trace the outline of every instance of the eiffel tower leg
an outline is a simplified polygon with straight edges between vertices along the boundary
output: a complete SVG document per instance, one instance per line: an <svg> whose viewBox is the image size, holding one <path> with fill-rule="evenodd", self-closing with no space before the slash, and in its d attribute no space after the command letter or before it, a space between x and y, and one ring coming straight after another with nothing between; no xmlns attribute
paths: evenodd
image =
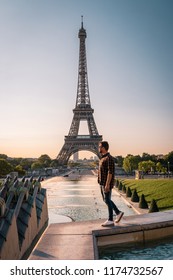
<svg viewBox="0 0 173 280"><path fill-rule="evenodd" d="M69 159L71 155L71 145L69 143L65 143L62 148L60 152L57 157L58 163L61 165L67 165Z"/></svg>

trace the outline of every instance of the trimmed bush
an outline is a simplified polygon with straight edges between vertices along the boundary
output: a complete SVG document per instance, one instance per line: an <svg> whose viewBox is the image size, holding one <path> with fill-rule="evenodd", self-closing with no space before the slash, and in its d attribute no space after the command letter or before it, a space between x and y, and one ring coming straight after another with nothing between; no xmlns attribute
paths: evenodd
<svg viewBox="0 0 173 280"><path fill-rule="evenodd" d="M126 197L131 197L132 193L130 188L129 186L126 190Z"/></svg>
<svg viewBox="0 0 173 280"><path fill-rule="evenodd" d="M153 199L152 199L149 210L149 213L155 212L159 212L159 209L155 200Z"/></svg>
<svg viewBox="0 0 173 280"><path fill-rule="evenodd" d="M122 190L122 182L120 181L119 183L118 190Z"/></svg>
<svg viewBox="0 0 173 280"><path fill-rule="evenodd" d="M133 202L139 202L139 197L135 188L132 193L131 200Z"/></svg>
<svg viewBox="0 0 173 280"><path fill-rule="evenodd" d="M119 180L117 179L115 179L115 187L118 188L119 184Z"/></svg>
<svg viewBox="0 0 173 280"><path fill-rule="evenodd" d="M124 184L123 183L122 190L125 194L126 192L126 188Z"/></svg>
<svg viewBox="0 0 173 280"><path fill-rule="evenodd" d="M148 209L148 204L145 198L144 194L142 194L139 201L139 208L144 209Z"/></svg>

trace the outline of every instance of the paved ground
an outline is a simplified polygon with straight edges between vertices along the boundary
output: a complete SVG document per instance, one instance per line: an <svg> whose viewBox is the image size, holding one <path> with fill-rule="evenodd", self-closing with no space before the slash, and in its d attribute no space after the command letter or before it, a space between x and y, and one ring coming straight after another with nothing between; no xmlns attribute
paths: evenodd
<svg viewBox="0 0 173 280"><path fill-rule="evenodd" d="M92 174L91 171L86 170L84 171L79 171L69 174L69 176L64 178L56 177L42 182L43 187L47 189L48 208L49 216L49 225L36 247L31 254L30 259L94 259L93 237L92 232L94 230L103 230L102 224L107 218L107 208L102 199L97 181L97 177ZM112 197L119 208L125 212L125 214L121 222L115 227L120 227L126 224L130 218L132 223L136 213L140 213L137 205L130 205L130 201L127 201L124 196L123 199L118 192L114 189ZM135 207L135 212L131 207Z"/></svg>

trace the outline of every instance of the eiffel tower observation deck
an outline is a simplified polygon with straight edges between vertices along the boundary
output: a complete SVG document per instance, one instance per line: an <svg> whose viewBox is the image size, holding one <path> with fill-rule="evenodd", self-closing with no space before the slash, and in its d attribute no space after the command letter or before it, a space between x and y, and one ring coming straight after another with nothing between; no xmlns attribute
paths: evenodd
<svg viewBox="0 0 173 280"><path fill-rule="evenodd" d="M76 105L73 111L74 114L68 136L65 136L65 142L57 157L58 162L62 165L66 165L70 157L75 153L79 151L88 151L92 152L99 157L100 157L98 150L98 145L101 140L102 142L102 135L99 135L93 115L94 111L91 107L90 97L89 92L88 78L87 69L86 48L85 41L87 36L86 31L83 26L83 16L81 22L81 27L79 31L78 36L80 42L79 51L79 56L78 79L76 104ZM79 129L81 121L86 121L88 125L88 135L79 135Z"/></svg>

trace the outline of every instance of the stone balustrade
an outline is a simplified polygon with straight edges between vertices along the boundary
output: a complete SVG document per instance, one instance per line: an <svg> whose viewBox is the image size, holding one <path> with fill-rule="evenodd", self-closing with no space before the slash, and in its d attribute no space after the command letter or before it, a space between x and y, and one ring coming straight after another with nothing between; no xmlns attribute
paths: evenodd
<svg viewBox="0 0 173 280"><path fill-rule="evenodd" d="M27 258L27 257L31 251L48 224L48 209L47 204L46 189L41 188L41 177L36 180L32 177L28 179L24 177L21 180L16 177L13 179L7 177L1 189L0 194L0 259L14 259L14 260Z"/></svg>

